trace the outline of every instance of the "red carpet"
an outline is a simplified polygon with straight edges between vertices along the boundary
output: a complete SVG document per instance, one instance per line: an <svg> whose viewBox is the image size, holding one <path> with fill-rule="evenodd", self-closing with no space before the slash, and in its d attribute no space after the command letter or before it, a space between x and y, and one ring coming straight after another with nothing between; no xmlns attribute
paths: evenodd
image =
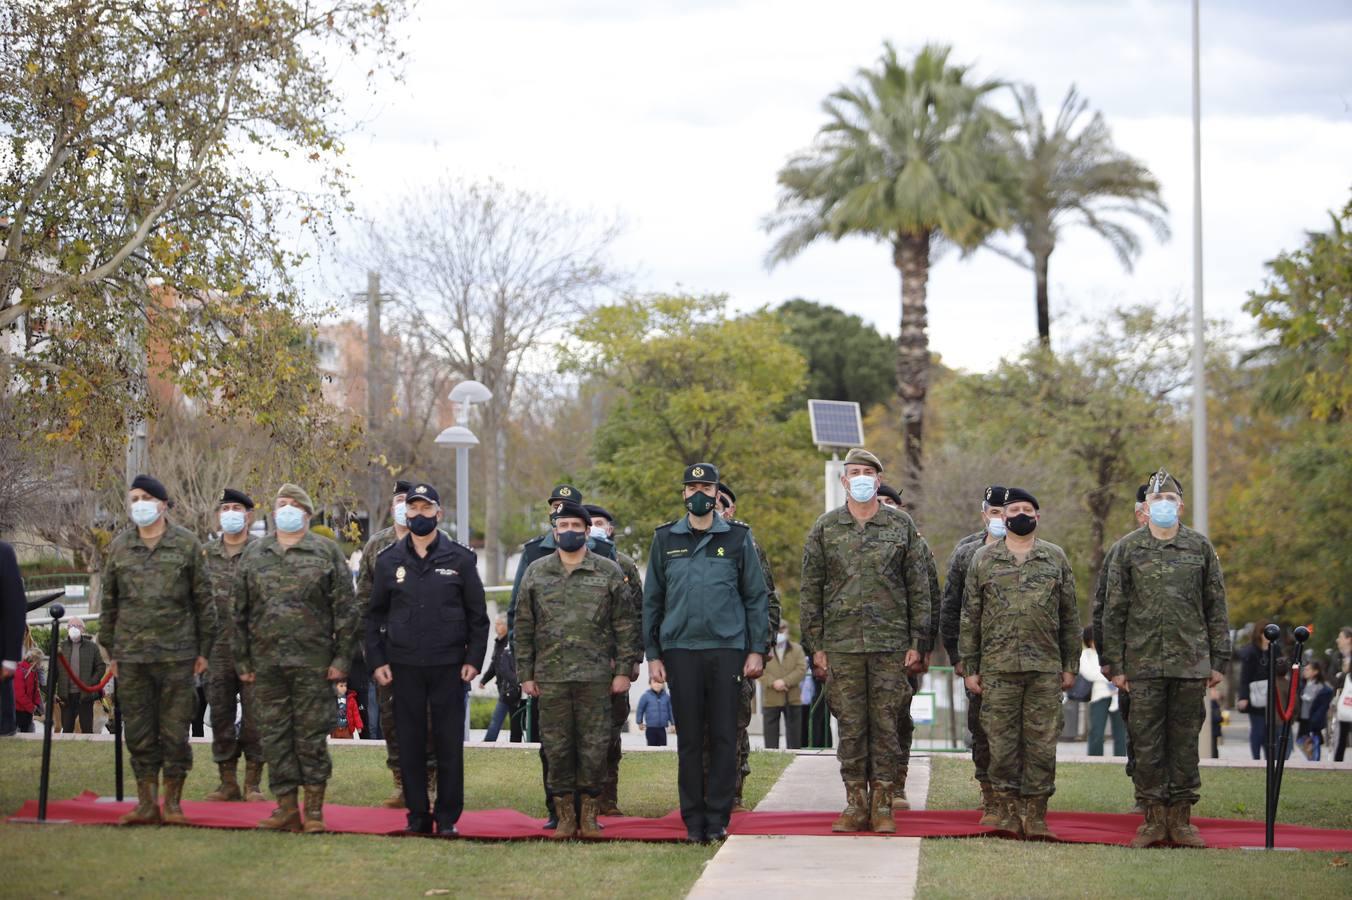
<svg viewBox="0 0 1352 900"><path fill-rule="evenodd" d="M1139 816L1097 813L1051 812L1047 821L1065 842L1127 845L1141 820ZM735 835L829 835L836 813L800 812L751 812L734 815L730 830ZM468 810L457 825L462 837L486 840L542 839L551 834L540 827L543 822L515 810ZM898 836L927 837L973 837L990 832L978 824L979 810L902 812L897 815ZM347 833L391 834L401 831L406 820L404 811L330 804L325 807L325 821L331 831ZM273 803L183 802L184 812L200 827L249 829L270 813ZM672 841L684 839L685 830L677 812L661 818L603 817L607 840ZM95 794L88 792L73 800L48 803L48 819L67 819L77 824L114 824L120 815L134 806L134 802L97 802ZM1193 818L1210 847L1224 849L1264 846L1263 823L1237 820ZM1316 851L1352 852L1352 831L1277 825L1277 847ZM16 814L20 817L36 817L37 801L30 801Z"/></svg>

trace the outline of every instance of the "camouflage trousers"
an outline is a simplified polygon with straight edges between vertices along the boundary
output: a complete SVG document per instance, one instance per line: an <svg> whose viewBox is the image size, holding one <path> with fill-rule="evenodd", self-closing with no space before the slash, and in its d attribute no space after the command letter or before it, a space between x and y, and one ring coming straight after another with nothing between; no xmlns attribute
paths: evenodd
<svg viewBox="0 0 1352 900"><path fill-rule="evenodd" d="M546 790L553 795L580 792L598 796L605 778L607 757L609 749L612 712L610 686L608 682L539 682L542 748L547 762Z"/></svg>
<svg viewBox="0 0 1352 900"><path fill-rule="evenodd" d="M609 741L607 749L606 771L602 788L602 796L612 804L617 804L619 764L622 758L622 733L627 724L630 711L630 702L628 692L621 694L612 694Z"/></svg>
<svg viewBox="0 0 1352 900"><path fill-rule="evenodd" d="M981 723L982 695L967 691L967 722L971 737L971 747L975 779L983 784L990 781L988 772L991 758L990 744L986 732Z"/></svg>
<svg viewBox="0 0 1352 900"><path fill-rule="evenodd" d="M213 653L209 664L206 690L213 738L212 745L212 759L217 764L235 763L242 754L250 762L262 762L261 741L255 718L254 685L242 682L238 679L233 656L228 648L218 648ZM238 706L243 708L238 734L236 732L236 714Z"/></svg>
<svg viewBox="0 0 1352 900"><path fill-rule="evenodd" d="M254 691L264 759L268 768L270 790L276 795L289 794L302 786L325 784L331 776L331 761L327 748L327 738L335 723L336 707L333 685L326 678L327 666L262 666L257 670Z"/></svg>
<svg viewBox="0 0 1352 900"><path fill-rule="evenodd" d="M979 720L989 739L989 782L994 790L1009 792L1025 797L1047 797L1054 793L1057 741L1062 725L1060 677L1055 673L981 673L982 697Z"/></svg>
<svg viewBox="0 0 1352 900"><path fill-rule="evenodd" d="M394 692L392 684L383 686L377 684L377 698L381 729L387 752L387 767L393 772L400 772L398 732L394 711ZM434 773L437 768L436 756L429 708L429 720L428 737L426 750L428 771Z"/></svg>
<svg viewBox="0 0 1352 900"><path fill-rule="evenodd" d="M1133 778L1137 797L1142 801L1169 804L1198 802L1201 783L1199 768L1198 736L1205 720L1204 702L1206 681L1202 679L1150 678L1129 681L1131 706L1128 728L1136 754Z"/></svg>
<svg viewBox="0 0 1352 900"><path fill-rule="evenodd" d="M911 713L911 707L915 694L921 683L921 675L908 675L907 680L911 690L911 694L898 717L898 737L900 748L899 765L898 774L894 780L898 783L905 783L903 772L909 768L909 759L914 736L914 720Z"/></svg>
<svg viewBox="0 0 1352 900"><path fill-rule="evenodd" d="M739 803L742 798L742 788L745 779L750 773L749 757L750 753L749 726L754 711L755 693L755 680L744 678L739 681L740 688L738 702L737 737L737 776L734 791L734 804ZM710 766L710 755L709 736L707 731L704 738L703 755L703 764L706 784L708 781Z"/></svg>
<svg viewBox="0 0 1352 900"><path fill-rule="evenodd" d="M837 753L843 781L848 782L893 779L900 765L901 751L898 733L898 720L911 699L911 688L907 679L903 652L856 653L832 652L828 654L829 676L827 688L830 707L838 719L839 745Z"/></svg>
<svg viewBox="0 0 1352 900"><path fill-rule="evenodd" d="M196 701L193 671L194 660L140 663L119 662L117 692L123 715L125 739L135 777L139 780L157 778L162 770L166 778L185 777L192 768L193 758L189 740L189 732Z"/></svg>

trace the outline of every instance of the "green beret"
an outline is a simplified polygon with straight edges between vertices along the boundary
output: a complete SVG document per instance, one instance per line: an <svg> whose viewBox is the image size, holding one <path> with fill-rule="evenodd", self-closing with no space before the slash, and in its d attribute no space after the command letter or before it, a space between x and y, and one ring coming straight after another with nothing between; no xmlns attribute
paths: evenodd
<svg viewBox="0 0 1352 900"><path fill-rule="evenodd" d="M306 510L310 515L314 514L315 508L313 502L307 492L300 486L286 482L279 488L276 497L278 499L286 498L291 500Z"/></svg>
<svg viewBox="0 0 1352 900"><path fill-rule="evenodd" d="M844 466L857 465L864 465L872 467L878 473L883 472L883 466L876 456L870 452L862 448L852 448L847 454L843 463Z"/></svg>
<svg viewBox="0 0 1352 900"><path fill-rule="evenodd" d="M717 467L710 463L693 463L684 470L683 484L712 484L717 485L720 480L720 476Z"/></svg>

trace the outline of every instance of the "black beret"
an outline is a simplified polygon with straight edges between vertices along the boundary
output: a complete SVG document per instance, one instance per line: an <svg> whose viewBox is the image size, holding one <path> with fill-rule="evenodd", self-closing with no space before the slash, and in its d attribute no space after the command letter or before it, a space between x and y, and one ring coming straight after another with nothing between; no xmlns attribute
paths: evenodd
<svg viewBox="0 0 1352 900"><path fill-rule="evenodd" d="M160 481L149 475L139 474L131 481L130 490L140 489L161 501L168 502L167 490Z"/></svg>
<svg viewBox="0 0 1352 900"><path fill-rule="evenodd" d="M1006 489L1003 506L1008 506L1016 502L1022 501L1031 503L1036 510L1041 510L1038 502L1032 494L1021 488L1013 487Z"/></svg>
<svg viewBox="0 0 1352 900"><path fill-rule="evenodd" d="M728 485L720 481L717 485L717 492L721 494L726 494L731 501L735 504L738 501L736 495Z"/></svg>
<svg viewBox="0 0 1352 900"><path fill-rule="evenodd" d="M592 520L600 518L612 523L614 522L614 517L604 508L598 505L590 504L584 504L583 508L590 516Z"/></svg>
<svg viewBox="0 0 1352 900"><path fill-rule="evenodd" d="M552 524L561 518L577 518L583 520L586 525L591 526L591 517L586 508L578 502L564 499L558 509L552 513L550 519Z"/></svg>
<svg viewBox="0 0 1352 900"><path fill-rule="evenodd" d="M689 466L684 470L683 483L688 484L696 483L717 485L721 479L717 467L709 463L696 463Z"/></svg>
<svg viewBox="0 0 1352 900"><path fill-rule="evenodd" d="M553 488L548 499L550 503L558 501L570 501L581 505L583 499L582 492L572 485L566 484L559 484Z"/></svg>
<svg viewBox="0 0 1352 900"><path fill-rule="evenodd" d="M888 498L894 501L899 506L903 505L900 493L895 488L884 484L879 487L877 492L880 496Z"/></svg>
<svg viewBox="0 0 1352 900"><path fill-rule="evenodd" d="M224 488L221 493L217 504L234 503L241 504L250 510L254 509L255 505L253 500L249 496L238 490L231 488Z"/></svg>
<svg viewBox="0 0 1352 900"><path fill-rule="evenodd" d="M1149 487L1148 484L1143 484L1138 487L1136 494L1136 503L1140 504L1145 502Z"/></svg>
<svg viewBox="0 0 1352 900"><path fill-rule="evenodd" d="M990 506L995 507L1002 507L1005 503L1007 493L1008 489L1002 486L996 485L990 485L985 490L983 497L983 501Z"/></svg>
<svg viewBox="0 0 1352 900"><path fill-rule="evenodd" d="M428 500L439 505L440 501L439 495L437 491L432 485L424 483L419 483L411 488L407 494L407 501L418 499Z"/></svg>
<svg viewBox="0 0 1352 900"><path fill-rule="evenodd" d="M413 489L413 483L405 480L396 480L392 494L394 495L407 494Z"/></svg>

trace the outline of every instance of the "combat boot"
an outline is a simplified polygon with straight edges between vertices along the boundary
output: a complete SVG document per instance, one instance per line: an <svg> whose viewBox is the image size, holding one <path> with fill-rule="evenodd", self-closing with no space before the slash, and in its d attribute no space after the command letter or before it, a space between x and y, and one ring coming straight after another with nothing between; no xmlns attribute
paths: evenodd
<svg viewBox="0 0 1352 900"><path fill-rule="evenodd" d="M190 824L181 807L181 798L185 779L181 776L177 777L166 777L164 779L164 803L162 816L165 824L180 825Z"/></svg>
<svg viewBox="0 0 1352 900"><path fill-rule="evenodd" d="M1049 828L1046 822L1046 814L1048 797L1031 797L1023 799L1021 820L1025 837L1053 841L1059 840L1058 836Z"/></svg>
<svg viewBox="0 0 1352 900"><path fill-rule="evenodd" d="M1191 824L1190 819L1191 804L1186 802L1179 802L1168 807L1166 819L1167 832L1169 841L1179 846L1191 848L1204 848L1208 845L1202 838L1197 828Z"/></svg>
<svg viewBox="0 0 1352 900"><path fill-rule="evenodd" d="M326 785L322 784L304 786L304 817L303 832L308 834L313 833L323 833L327 831L323 816L323 807Z"/></svg>
<svg viewBox="0 0 1352 900"><path fill-rule="evenodd" d="M741 813L749 811L743 804L743 786L745 777L744 773L739 772L736 781L732 806L729 813Z"/></svg>
<svg viewBox="0 0 1352 900"><path fill-rule="evenodd" d="M237 779L237 761L233 762L219 764L220 782L217 788L204 798L209 801L237 801L243 798Z"/></svg>
<svg viewBox="0 0 1352 900"><path fill-rule="evenodd" d="M906 796L905 785L908 773L908 766L903 766L898 769L897 779L894 783L894 792L891 806L893 810L909 810L911 807Z"/></svg>
<svg viewBox="0 0 1352 900"><path fill-rule="evenodd" d="M392 770L393 779L395 788L391 796L382 802L382 806L386 808L397 809L403 809L406 805L401 771L397 768Z"/></svg>
<svg viewBox="0 0 1352 900"><path fill-rule="evenodd" d="M994 791L994 797L997 813L997 820L993 827L996 834L1018 838L1023 837L1023 827L1019 812L1020 799L1016 793L1004 791Z"/></svg>
<svg viewBox="0 0 1352 900"><path fill-rule="evenodd" d="M893 814L893 796L894 784L890 782L873 782L871 786L870 807L870 828L874 833L891 834L896 833L896 826Z"/></svg>
<svg viewBox="0 0 1352 900"><path fill-rule="evenodd" d="M121 816L118 820L118 825L159 825L163 823L158 803L158 780L154 777L137 779L137 788L138 802L136 807L131 811Z"/></svg>
<svg viewBox="0 0 1352 900"><path fill-rule="evenodd" d="M262 830L300 832L302 827L301 817L298 805L298 794L295 788L289 792L277 795L278 806L273 811L269 817L259 822L256 828Z"/></svg>
<svg viewBox="0 0 1352 900"><path fill-rule="evenodd" d="M846 782L847 805L841 814L832 825L832 831L839 833L864 832L869 830L870 816L868 785L864 782Z"/></svg>
<svg viewBox="0 0 1352 900"><path fill-rule="evenodd" d="M1129 846L1134 849L1145 848L1166 841L1169 836L1166 814L1166 808L1162 803L1146 801L1145 806L1144 821L1137 831Z"/></svg>
<svg viewBox="0 0 1352 900"><path fill-rule="evenodd" d="M986 826L995 826L999 820L999 812L994 793L989 782L979 782L982 795L982 804L983 814L979 821L979 825Z"/></svg>
<svg viewBox="0 0 1352 900"><path fill-rule="evenodd" d="M602 837L602 830L597 820L599 812L599 797L587 794L582 796L581 805L581 814L578 826L581 837L590 839Z"/></svg>
<svg viewBox="0 0 1352 900"><path fill-rule="evenodd" d="M575 797L573 793L562 793L554 796L554 808L557 819L557 825L551 837L553 839L570 839L576 837L578 830L578 824L575 805Z"/></svg>
<svg viewBox="0 0 1352 900"><path fill-rule="evenodd" d="M599 815L608 816L622 816L625 814L618 808L617 799L617 783L608 781L603 787L599 802Z"/></svg>
<svg viewBox="0 0 1352 900"><path fill-rule="evenodd" d="M267 799L260 789L263 764L262 760L247 760L244 789L244 800L251 802L260 802Z"/></svg>

